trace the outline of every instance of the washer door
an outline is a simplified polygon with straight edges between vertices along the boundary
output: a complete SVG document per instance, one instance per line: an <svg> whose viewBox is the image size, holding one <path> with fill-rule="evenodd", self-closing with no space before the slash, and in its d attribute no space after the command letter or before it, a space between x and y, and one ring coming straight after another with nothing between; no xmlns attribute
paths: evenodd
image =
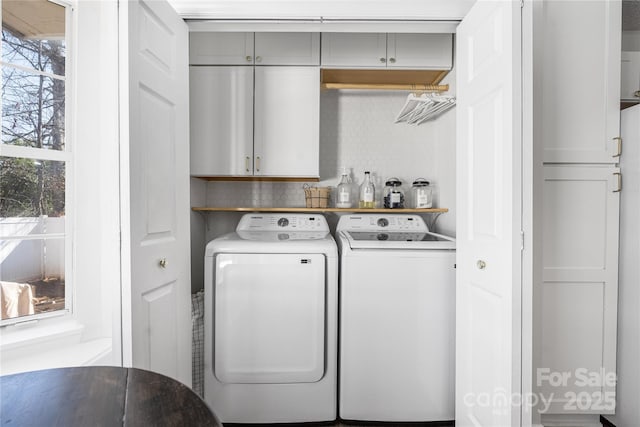
<svg viewBox="0 0 640 427"><path fill-rule="evenodd" d="M214 314L214 374L219 381L225 383L307 383L319 381L324 374L325 332L325 256L321 254L218 254L216 264Z"/></svg>

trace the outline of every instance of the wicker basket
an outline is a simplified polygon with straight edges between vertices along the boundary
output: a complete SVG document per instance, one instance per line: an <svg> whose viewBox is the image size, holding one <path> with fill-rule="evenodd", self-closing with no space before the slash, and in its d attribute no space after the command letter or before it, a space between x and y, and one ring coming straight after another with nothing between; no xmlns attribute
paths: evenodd
<svg viewBox="0 0 640 427"><path fill-rule="evenodd" d="M304 187L306 206L308 208L329 208L330 187L312 187L306 184Z"/></svg>

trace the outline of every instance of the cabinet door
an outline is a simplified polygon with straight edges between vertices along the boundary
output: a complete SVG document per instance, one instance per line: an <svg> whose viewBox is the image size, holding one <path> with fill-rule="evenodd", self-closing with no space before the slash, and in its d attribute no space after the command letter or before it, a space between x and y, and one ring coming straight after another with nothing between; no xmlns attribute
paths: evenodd
<svg viewBox="0 0 640 427"><path fill-rule="evenodd" d="M539 392L545 396L553 396L549 413L612 413L614 408L611 404L615 391L615 384L609 383L583 386L580 379L586 375L611 375L615 372L616 358L619 210L620 193L616 191L618 184L616 167L600 166L549 165L544 167L543 210L543 281L536 300L539 343L534 344L537 362ZM543 373L568 373L566 381L556 383L539 376ZM572 400L577 395L586 396L578 401Z"/></svg>
<svg viewBox="0 0 640 427"><path fill-rule="evenodd" d="M319 65L320 45L320 33L289 33L267 32L265 33L255 33L255 65Z"/></svg>
<svg viewBox="0 0 640 427"><path fill-rule="evenodd" d="M401 68L419 68L441 70L448 70L452 68L453 43L451 34L388 34L387 39L387 60L388 67Z"/></svg>
<svg viewBox="0 0 640 427"><path fill-rule="evenodd" d="M224 175L251 175L253 171L252 157L253 133L253 67L208 66L190 66L190 112L191 174L197 176Z"/></svg>
<svg viewBox="0 0 640 427"><path fill-rule="evenodd" d="M621 99L626 100L631 100L640 101L640 52L622 52L621 63Z"/></svg>
<svg viewBox="0 0 640 427"><path fill-rule="evenodd" d="M537 16L536 33L540 34L539 45L535 52L540 52L536 63L540 65L536 72L536 93L540 93L541 104L537 106L542 118L539 127L544 145L544 161L550 163L616 163L617 141L613 139L619 136L620 64L621 44L621 2L589 1L544 1Z"/></svg>
<svg viewBox="0 0 640 427"><path fill-rule="evenodd" d="M255 67L255 125L254 148L254 174L266 176L298 176L315 177L319 176L319 69L315 67Z"/></svg>
<svg viewBox="0 0 640 427"><path fill-rule="evenodd" d="M322 33L322 66L327 67L386 67L386 33Z"/></svg>
<svg viewBox="0 0 640 427"><path fill-rule="evenodd" d="M230 32L226 33L220 32L191 32L189 43L189 60L191 65L252 65L254 53L254 34L241 32L235 33Z"/></svg>

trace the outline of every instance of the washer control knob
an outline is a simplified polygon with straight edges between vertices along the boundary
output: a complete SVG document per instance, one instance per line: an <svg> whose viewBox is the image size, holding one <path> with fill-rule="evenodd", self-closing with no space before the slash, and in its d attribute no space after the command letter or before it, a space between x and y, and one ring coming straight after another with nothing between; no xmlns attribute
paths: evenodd
<svg viewBox="0 0 640 427"><path fill-rule="evenodd" d="M289 220L287 218L283 217L279 219L277 223L279 227L285 227L289 225Z"/></svg>
<svg viewBox="0 0 640 427"><path fill-rule="evenodd" d="M380 227L385 227L389 225L389 223L388 219L384 218L380 218L379 220L378 218L377 225Z"/></svg>

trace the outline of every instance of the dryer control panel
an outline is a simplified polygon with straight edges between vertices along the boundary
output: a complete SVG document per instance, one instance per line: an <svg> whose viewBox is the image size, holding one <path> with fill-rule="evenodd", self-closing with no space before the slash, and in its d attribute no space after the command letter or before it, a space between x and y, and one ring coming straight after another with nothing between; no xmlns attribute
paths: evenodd
<svg viewBox="0 0 640 427"><path fill-rule="evenodd" d="M289 213L279 214L265 214L244 214L235 231L258 231L262 232L275 231L298 231L329 232L329 227L324 215L304 214L293 214Z"/></svg>

